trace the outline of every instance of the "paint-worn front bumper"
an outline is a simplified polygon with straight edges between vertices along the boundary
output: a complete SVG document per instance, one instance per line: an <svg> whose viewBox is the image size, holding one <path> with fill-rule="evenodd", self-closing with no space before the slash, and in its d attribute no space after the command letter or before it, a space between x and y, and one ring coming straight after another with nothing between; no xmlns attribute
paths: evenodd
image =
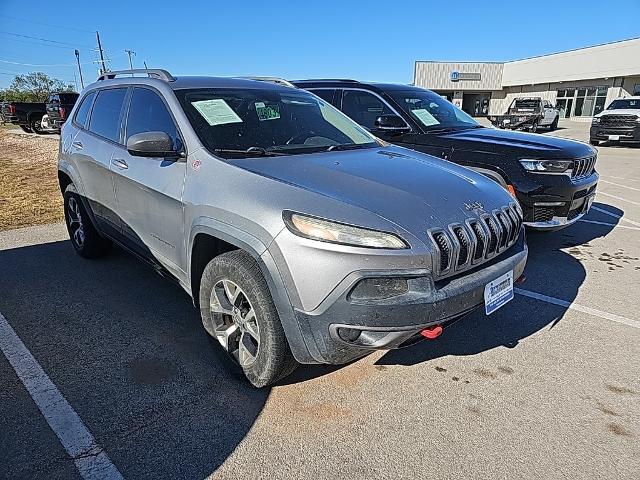
<svg viewBox="0 0 640 480"><path fill-rule="evenodd" d="M523 228L517 241L509 250L492 260L460 275L435 282L429 270L383 271L366 270L354 272L342 281L315 310L307 312L296 309L296 314L305 342L313 344L323 363L342 364L362 356L376 349L389 349L405 346L421 339L420 331L427 327L457 320L484 304L484 288L488 283L509 271L513 271L514 278L518 278L524 270L528 252ZM408 288L404 293L388 298L379 299L355 300L352 293L362 280L369 279L406 279Z"/></svg>

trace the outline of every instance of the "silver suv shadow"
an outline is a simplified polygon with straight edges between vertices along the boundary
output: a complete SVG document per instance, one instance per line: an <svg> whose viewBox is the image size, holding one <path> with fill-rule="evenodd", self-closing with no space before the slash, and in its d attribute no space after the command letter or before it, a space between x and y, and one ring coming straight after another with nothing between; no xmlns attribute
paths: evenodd
<svg viewBox="0 0 640 480"><path fill-rule="evenodd" d="M177 282L200 309L204 327L238 363L253 386L264 387L291 373L298 363L344 364L377 349L397 348L440 335L442 327L483 305L489 314L513 298L513 281L521 276L527 256L521 210L507 191L490 179L452 163L382 142L319 97L285 84L245 79L198 77L175 78L164 70L107 72L82 93L62 131L58 167L67 226L73 247L82 257L95 258L106 254L114 242L149 263L160 273Z"/></svg>

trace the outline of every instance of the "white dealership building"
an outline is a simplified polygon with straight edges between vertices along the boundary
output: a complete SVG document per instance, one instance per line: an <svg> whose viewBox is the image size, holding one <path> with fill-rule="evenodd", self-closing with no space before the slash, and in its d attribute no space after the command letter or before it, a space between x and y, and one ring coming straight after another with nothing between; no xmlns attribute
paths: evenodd
<svg viewBox="0 0 640 480"><path fill-rule="evenodd" d="M613 99L633 95L640 95L640 38L636 38L563 52L501 63L495 62L454 62L416 61L414 71L414 85L433 90L446 97L471 115L478 116L504 113L514 98L526 96L540 97L549 100L560 109L561 117L587 120L604 109Z"/></svg>

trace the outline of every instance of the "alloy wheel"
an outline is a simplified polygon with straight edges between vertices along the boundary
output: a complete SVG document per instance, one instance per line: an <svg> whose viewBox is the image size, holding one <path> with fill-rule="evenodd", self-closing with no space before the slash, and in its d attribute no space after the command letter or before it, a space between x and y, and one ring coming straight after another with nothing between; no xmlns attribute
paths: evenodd
<svg viewBox="0 0 640 480"><path fill-rule="evenodd" d="M77 247L81 249L84 245L85 236L80 209L78 202L75 197L69 197L67 204L67 218L72 237Z"/></svg>
<svg viewBox="0 0 640 480"><path fill-rule="evenodd" d="M260 346L260 333L255 311L245 292L235 283L225 278L216 283L213 289L210 302L210 310L213 321L213 334L225 350L243 367L247 367L255 362Z"/></svg>

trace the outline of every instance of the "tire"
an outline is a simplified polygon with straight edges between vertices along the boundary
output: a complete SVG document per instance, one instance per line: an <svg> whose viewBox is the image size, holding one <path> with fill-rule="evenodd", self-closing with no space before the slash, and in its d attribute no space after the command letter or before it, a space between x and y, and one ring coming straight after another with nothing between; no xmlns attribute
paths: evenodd
<svg viewBox="0 0 640 480"><path fill-rule="evenodd" d="M538 122L536 121L534 121L529 128L529 132L533 133L537 132L538 126Z"/></svg>
<svg viewBox="0 0 640 480"><path fill-rule="evenodd" d="M19 126L24 132L29 133L33 133L33 131L30 126L24 125L19 125Z"/></svg>
<svg viewBox="0 0 640 480"><path fill-rule="evenodd" d="M556 117L552 123L551 123L549 127L549 131L552 131L556 130L558 126L559 118L557 115Z"/></svg>
<svg viewBox="0 0 640 480"><path fill-rule="evenodd" d="M266 282L255 260L244 251L236 250L216 256L207 264L202 275L199 294L200 311L203 325L208 334L215 338L222 347L241 368L245 376L253 386L260 388L270 385L293 372L298 365L291 352L275 306L272 299Z"/></svg>
<svg viewBox="0 0 640 480"><path fill-rule="evenodd" d="M80 198L73 184L70 184L65 190L63 195L64 203L64 211L65 221L71 242L76 252L81 256L88 259L98 258L107 254L110 250L112 246L111 242L100 235L95 227Z"/></svg>
<svg viewBox="0 0 640 480"><path fill-rule="evenodd" d="M31 119L29 125L32 131L38 135L42 135L46 133L43 129L42 130L41 123L42 117L40 117L36 116Z"/></svg>

